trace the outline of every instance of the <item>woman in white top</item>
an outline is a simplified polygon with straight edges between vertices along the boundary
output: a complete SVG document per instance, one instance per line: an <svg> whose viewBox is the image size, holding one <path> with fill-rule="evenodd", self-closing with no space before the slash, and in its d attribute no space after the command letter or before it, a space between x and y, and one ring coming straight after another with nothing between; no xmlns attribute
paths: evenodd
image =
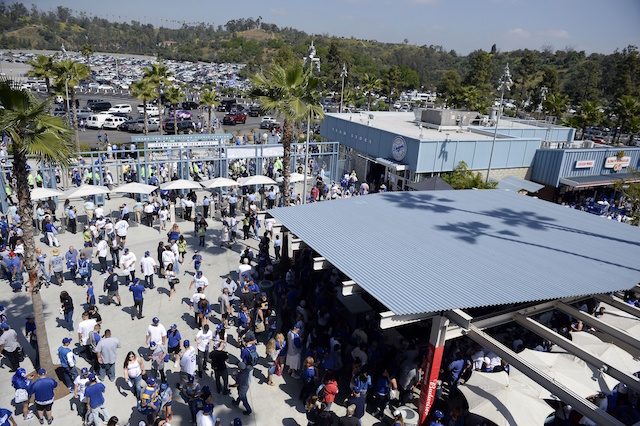
<svg viewBox="0 0 640 426"><path fill-rule="evenodd" d="M141 357L137 357L133 351L129 351L124 362L124 377L126 378L129 385L135 393L137 398L139 399L142 392L147 385L142 380L142 376L145 372L144 362Z"/></svg>
<svg viewBox="0 0 640 426"><path fill-rule="evenodd" d="M175 284L180 281L179 280L176 273L173 270L173 263L169 263L165 268L165 277L167 280L168 284L170 288L169 301L171 301L172 297L176 292L175 288Z"/></svg>
<svg viewBox="0 0 640 426"><path fill-rule="evenodd" d="M168 211L166 206L163 206L159 213L160 231L165 230L167 229L166 224L167 226L168 215Z"/></svg>

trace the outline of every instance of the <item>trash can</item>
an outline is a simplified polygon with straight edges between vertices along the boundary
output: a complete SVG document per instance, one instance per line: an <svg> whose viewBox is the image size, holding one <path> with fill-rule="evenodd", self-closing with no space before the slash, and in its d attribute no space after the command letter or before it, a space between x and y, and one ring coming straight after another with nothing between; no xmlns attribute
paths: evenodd
<svg viewBox="0 0 640 426"><path fill-rule="evenodd" d="M418 426L419 421L419 417L418 412L406 406L401 406L396 409L401 412L403 416L404 424L406 426Z"/></svg>

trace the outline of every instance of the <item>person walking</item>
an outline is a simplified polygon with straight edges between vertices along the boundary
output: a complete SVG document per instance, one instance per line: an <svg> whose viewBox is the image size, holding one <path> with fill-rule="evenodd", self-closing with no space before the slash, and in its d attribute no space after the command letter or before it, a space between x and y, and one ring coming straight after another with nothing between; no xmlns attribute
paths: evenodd
<svg viewBox="0 0 640 426"><path fill-rule="evenodd" d="M3 322L0 327L3 332L0 338L0 353L4 355L8 361L11 367L10 372L15 373L20 367L20 355L19 346L17 338L17 332L13 329L5 322Z"/></svg>
<svg viewBox="0 0 640 426"><path fill-rule="evenodd" d="M78 414L83 420L83 425L85 425L87 421L87 414L88 410L85 395L85 390L88 385L89 387L90 381L88 377L89 373L88 368L84 367L81 371L79 376L75 379L74 384L74 397L78 400L77 409Z"/></svg>
<svg viewBox="0 0 640 426"><path fill-rule="evenodd" d="M145 287L140 284L140 278L135 278L133 282L129 287L129 291L133 294L134 305L131 312L131 320L134 320L134 316L138 315L137 316L138 320L144 318L142 314L143 308L143 296L146 291Z"/></svg>
<svg viewBox="0 0 640 426"><path fill-rule="evenodd" d="M106 389L103 383L98 382L97 377L92 372L88 376L90 383L85 389L84 394L89 412L88 419L88 423L97 426L102 426L103 422L99 418L101 413L104 420L108 422L109 416L105 404L104 393Z"/></svg>
<svg viewBox="0 0 640 426"><path fill-rule="evenodd" d="M64 280L63 274L64 268L64 258L61 254L60 249L56 247L57 248L52 249L51 254L52 255L49 260L49 276L53 275L55 278L55 280L61 287Z"/></svg>
<svg viewBox="0 0 640 426"><path fill-rule="evenodd" d="M177 329L177 324L172 324L167 334L167 339L168 353L173 355L174 368L179 368L180 353L181 349L180 347L181 341L181 337L180 333Z"/></svg>
<svg viewBox="0 0 640 426"><path fill-rule="evenodd" d="M103 290L107 292L108 300L106 304L109 305L112 303L114 296L118 302L115 306L121 306L121 299L119 293L119 276L114 273L113 267L110 267L107 269L108 275L106 278L103 286Z"/></svg>
<svg viewBox="0 0 640 426"><path fill-rule="evenodd" d="M197 354L195 348L191 346L189 340L184 340L183 344L184 350L180 362L180 385L182 386L188 382L190 377L194 377L197 369Z"/></svg>
<svg viewBox="0 0 640 426"><path fill-rule="evenodd" d="M64 316L64 320L68 323L69 330L73 331L74 327L73 326L73 320L74 306L73 301L71 297L67 291L60 291L61 312Z"/></svg>
<svg viewBox="0 0 640 426"><path fill-rule="evenodd" d="M54 419L52 415L52 407L54 400L54 391L58 384L56 380L48 377L45 369L42 368L37 371L38 375L37 379L30 384L28 391L29 395L33 395L36 406L37 416L40 423L44 424L44 415L46 414L48 424L52 423Z"/></svg>
<svg viewBox="0 0 640 426"><path fill-rule="evenodd" d="M149 377L146 381L146 385L142 392L140 399L140 406L139 410L141 413L146 415L148 425L153 425L157 417L161 404L159 392L159 388L155 378Z"/></svg>
<svg viewBox="0 0 640 426"><path fill-rule="evenodd" d="M33 374L27 377L26 370L23 368L18 368L12 379L12 387L16 390L14 400L17 409L19 404L22 404L22 409L23 419L26 421L34 418L33 414L29 412L29 396L28 389L34 376Z"/></svg>
<svg viewBox="0 0 640 426"><path fill-rule="evenodd" d="M138 399L140 397L141 393L144 388L144 384L141 377L145 374L144 362L141 357L137 357L133 351L129 351L126 357L123 368L124 368L124 377L127 379L127 383Z"/></svg>
<svg viewBox="0 0 640 426"><path fill-rule="evenodd" d="M145 288L154 289L154 274L157 273L157 266L155 260L150 256L150 252L146 250L145 255L142 260L141 258L140 264L141 272L144 276L145 284L144 283Z"/></svg>
<svg viewBox="0 0 640 426"><path fill-rule="evenodd" d="M237 387L238 393L238 398L233 400L233 404L238 407L241 401L245 409L243 412L244 415L249 415L253 412L248 402L247 395L249 389L251 372L243 361L238 362L238 371L234 378L236 382L234 387Z"/></svg>
<svg viewBox="0 0 640 426"><path fill-rule="evenodd" d="M98 372L100 380L104 382L105 375L108 376L110 381L114 383L115 377L115 363L117 359L117 349L121 348L121 343L119 339L111 336L111 330L107 329L96 347L96 354L99 367Z"/></svg>
<svg viewBox="0 0 640 426"><path fill-rule="evenodd" d="M134 253L130 251L130 250L127 246L124 250L124 253L120 260L123 273L126 278L126 283L128 284L133 281L136 280L135 273L136 270L135 265L137 259Z"/></svg>
<svg viewBox="0 0 640 426"><path fill-rule="evenodd" d="M209 347L213 339L213 334L207 323L202 328L197 334L196 339L198 352L197 353L198 373L198 377L202 379L203 372L207 371L207 360L209 352Z"/></svg>
<svg viewBox="0 0 640 426"><path fill-rule="evenodd" d="M63 375L65 382L66 386L68 387L70 392L73 392L74 387L73 383L78 375L78 370L77 370L75 357L73 351L69 347L70 343L73 342L71 338L66 337L62 339L62 345L58 349L58 354L63 371Z"/></svg>
<svg viewBox="0 0 640 426"><path fill-rule="evenodd" d="M162 383L167 383L164 367L165 362L165 358L167 354L167 350L164 344L152 341L148 344L151 352L151 366L154 378L156 379L160 378Z"/></svg>
<svg viewBox="0 0 640 426"><path fill-rule="evenodd" d="M107 274L107 257L109 249L108 243L102 236L98 236L98 242L96 248L96 252L95 256L98 257L99 262L101 269L101 274Z"/></svg>

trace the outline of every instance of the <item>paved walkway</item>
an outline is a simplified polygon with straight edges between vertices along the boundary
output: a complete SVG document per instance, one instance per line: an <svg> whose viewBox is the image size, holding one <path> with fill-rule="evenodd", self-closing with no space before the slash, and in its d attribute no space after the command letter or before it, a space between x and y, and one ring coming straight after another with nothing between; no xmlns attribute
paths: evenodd
<svg viewBox="0 0 640 426"><path fill-rule="evenodd" d="M122 367L126 353L131 350L148 360L145 339L146 329L153 317L158 316L166 329L176 322L183 338L195 342L196 331L194 317L189 312L187 303L193 292L188 289L194 269L185 262L181 267L176 297L168 302L168 286L165 279L156 279L156 289L146 291L144 305L144 319L132 321L130 315L133 303L131 294L125 286L121 286L122 307L104 305L106 297L102 290L103 277L95 269L92 277L100 313L103 319L102 331L112 329L112 336L119 338L122 344L116 365L117 380L113 383L107 380L105 398L109 415L115 415L125 424L137 425L143 417L135 408L136 401L122 376ZM244 416L242 410L232 405L230 397L217 394L211 377L201 378L201 384L210 384L214 392L214 415L221 418L224 426L236 417L240 417L245 425L307 425L304 408L297 398L301 384L287 375L273 378L277 386L267 386L266 381L267 372L265 365L258 365L249 393L249 400L254 412L250 417ZM72 346L77 343L77 328L86 300L86 289L66 280L61 289L53 285L42 290L47 331L53 359L57 363L57 350L64 336L73 338ZM205 292L214 305L213 325L219 323L217 300L223 280L231 270L233 279L243 245L237 244L231 249L218 248L220 225L218 220L209 219L209 228L203 258L202 270L211 283ZM147 249L156 260L156 250L159 240L166 241L166 233L159 233L157 224L154 229L142 225L130 227L127 244L140 261ZM12 327L24 331L25 316L32 310L30 297L25 293L10 294L8 283L0 282L6 290L0 298L0 304L4 305ZM189 410L175 390L178 374L170 362L166 366L169 383L174 389L173 418L172 425L191 425ZM75 411L75 402L71 395L55 402L53 408L54 424L80 425L80 420ZM59 310L59 293L63 289L69 292L75 303L74 332L68 331ZM0 406L9 408L14 393L10 385L12 375L4 361L0 369ZM193 234L193 222L177 222L188 241L186 260L197 246L197 239ZM233 326L228 335L231 372L235 372L240 350L236 346L237 335ZM82 235L66 232L58 236L62 252L70 246L82 247ZM119 195L106 202L105 211L117 210L124 200ZM363 425L382 424L367 413L363 421ZM37 246L50 255L50 249L40 240L41 235L35 238ZM345 408L334 403L333 410L339 416L344 415ZM24 336L21 342L28 355L33 353ZM265 356L265 346L261 343L257 348L261 358ZM28 358L22 365L29 372L33 368ZM82 207L80 199L71 202L81 213ZM79 367L89 366L84 359L77 357ZM254 239L249 242L256 251L258 241ZM16 422L23 425L22 415L17 415ZM26 423L38 425L37 418ZM344 388L336 401L342 401ZM127 199L128 206L133 207L133 200ZM204 195L203 191L198 193L199 199ZM150 362L145 362L146 367L150 369ZM238 396L234 389L230 395ZM141 275L137 265L137 276Z"/></svg>

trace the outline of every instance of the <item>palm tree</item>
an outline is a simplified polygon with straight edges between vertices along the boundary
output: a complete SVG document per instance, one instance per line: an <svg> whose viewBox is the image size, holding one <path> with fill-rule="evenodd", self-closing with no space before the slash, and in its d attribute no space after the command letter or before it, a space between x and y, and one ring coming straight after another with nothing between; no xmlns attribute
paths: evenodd
<svg viewBox="0 0 640 426"><path fill-rule="evenodd" d="M74 87L78 85L80 81L90 77L90 70L88 66L68 59L64 59L54 63L55 81L57 87L68 91L71 103L73 127L75 132L76 146L76 150L79 151L79 139L77 113L75 106L75 91Z"/></svg>
<svg viewBox="0 0 640 426"><path fill-rule="evenodd" d="M462 87L460 94L460 101L464 102L468 112L469 111L475 110L481 96L480 90L476 87L471 85Z"/></svg>
<svg viewBox="0 0 640 426"><path fill-rule="evenodd" d="M165 94L165 98L168 103L172 104L176 104L180 102L184 97L184 93L179 87L171 86L166 89ZM177 121L177 111L178 110L174 109L174 134L178 134Z"/></svg>
<svg viewBox="0 0 640 426"><path fill-rule="evenodd" d="M160 61L151 64L150 68L146 68L144 71L143 78L148 80L156 86L158 95L158 108L160 112L160 120L162 121L163 114L162 113L162 86L167 82L167 78L171 76L172 74L167 67L163 65L162 60L158 60ZM162 136L162 126L160 126L160 133Z"/></svg>
<svg viewBox="0 0 640 426"><path fill-rule="evenodd" d="M548 95L544 103L545 110L555 116L559 121L563 115L567 112L568 108L568 96L564 94L553 93Z"/></svg>
<svg viewBox="0 0 640 426"><path fill-rule="evenodd" d="M208 110L207 133L211 133L212 123L212 115L214 107L217 107L221 102L220 100L216 100L216 92L209 89L205 89L201 94L200 100L202 104L206 105ZM213 132L215 134L215 128Z"/></svg>
<svg viewBox="0 0 640 426"><path fill-rule="evenodd" d="M582 139L584 139L586 132L587 127L599 124L602 119L603 115L601 111L602 107L594 101L585 101L580 107L579 112L577 116L578 122L582 130Z"/></svg>
<svg viewBox="0 0 640 426"><path fill-rule="evenodd" d="M274 111L284 117L282 142L283 148L283 189L284 205L288 206L290 202L290 166L291 144L293 140L293 124L307 119L310 113L318 117L323 117L323 111L320 106L312 101L313 94L318 92L318 80L312 76L309 70L305 71L300 64L292 64L285 68L276 64L266 71L253 76L251 80L254 86L251 96L258 99L262 109Z"/></svg>
<svg viewBox="0 0 640 426"><path fill-rule="evenodd" d="M617 143L619 143L621 134L627 132L627 123L640 116L640 101L632 96L628 95L624 95L619 98L616 107L615 105L614 111L617 117L617 127L615 131L614 140L617 138Z"/></svg>
<svg viewBox="0 0 640 426"><path fill-rule="evenodd" d="M85 57L88 66L90 67L90 59L94 52L92 46L87 43L82 46L81 51L82 56Z"/></svg>
<svg viewBox="0 0 640 426"><path fill-rule="evenodd" d="M365 73L362 78L360 86L363 92L367 93L367 110L370 111L371 97L374 91L379 90L382 84L382 80L372 75Z"/></svg>
<svg viewBox="0 0 640 426"><path fill-rule="evenodd" d="M155 87L151 81L143 78L144 79L139 80L132 84L132 94L138 99L143 101L144 134L148 136L148 120L147 107L148 101L155 97ZM162 129L162 121L160 124L160 129Z"/></svg>
<svg viewBox="0 0 640 426"><path fill-rule="evenodd" d="M72 131L65 126L62 118L50 116L47 112L49 99L39 103L30 92L13 89L10 82L4 80L0 85L0 103L3 107L0 111L0 132L5 132L11 139L10 149L13 156L13 170L16 180L19 205L18 212L21 218L24 247L24 263L32 290L38 278L38 263L36 259L33 223L33 206L29 187L27 183L27 156L34 156L52 164L67 165L73 153ZM36 330L41 367L53 372L54 368L47 336L41 296L39 292L31 292L32 301L37 329Z"/></svg>
<svg viewBox="0 0 640 426"><path fill-rule="evenodd" d="M56 76L54 70L54 63L55 55L53 56L38 55L35 59L29 60L28 64L32 68L26 73L28 77L29 76L35 77L40 79L44 79L47 89L47 94L50 95L51 93L51 80Z"/></svg>

